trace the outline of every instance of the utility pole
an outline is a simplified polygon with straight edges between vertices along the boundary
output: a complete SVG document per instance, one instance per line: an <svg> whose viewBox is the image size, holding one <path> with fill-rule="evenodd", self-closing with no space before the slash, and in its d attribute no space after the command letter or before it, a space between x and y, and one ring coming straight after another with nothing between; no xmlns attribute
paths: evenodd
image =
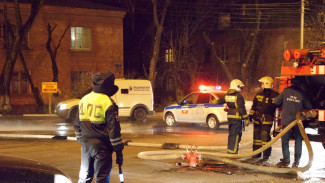
<svg viewBox="0 0 325 183"><path fill-rule="evenodd" d="M300 33L300 49L303 49L304 45L304 0L301 0L301 18Z"/></svg>

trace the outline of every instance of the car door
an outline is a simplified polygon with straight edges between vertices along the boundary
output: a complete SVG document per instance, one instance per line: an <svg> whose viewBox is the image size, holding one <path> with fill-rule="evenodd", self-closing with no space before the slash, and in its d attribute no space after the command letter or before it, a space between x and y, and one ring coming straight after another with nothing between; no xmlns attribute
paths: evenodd
<svg viewBox="0 0 325 183"><path fill-rule="evenodd" d="M198 93L192 93L184 98L180 103L180 107L178 107L175 111L175 115L177 119L178 122L190 122L192 121L192 117L193 109L195 108L199 95Z"/></svg>
<svg viewBox="0 0 325 183"><path fill-rule="evenodd" d="M209 101L210 101L212 96L211 95L210 93L200 93L197 101L197 105L193 108L191 109L192 115L192 122L199 122L201 123L206 121L206 118L207 110L209 110L210 104L209 106Z"/></svg>
<svg viewBox="0 0 325 183"><path fill-rule="evenodd" d="M213 96L212 101L210 101L210 105L214 106L212 107L214 108L210 108L214 111L209 111L210 114L210 112L216 115L218 119L219 122L222 123L229 121L227 119L227 113L224 109L226 104L216 104L216 103L220 97L221 98L226 94L224 93L213 93L212 97Z"/></svg>

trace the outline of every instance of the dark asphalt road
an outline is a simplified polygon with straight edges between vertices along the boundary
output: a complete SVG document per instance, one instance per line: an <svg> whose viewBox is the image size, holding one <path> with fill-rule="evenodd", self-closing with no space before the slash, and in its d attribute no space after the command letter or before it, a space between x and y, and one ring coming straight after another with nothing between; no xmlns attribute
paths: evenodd
<svg viewBox="0 0 325 183"><path fill-rule="evenodd" d="M187 182L261 182L262 179L265 182L325 182L325 176L324 172L325 164L324 149L320 143L312 143L314 151L314 162L312 168L302 174L299 181L296 176L273 174L261 173L223 164L218 164L211 168L201 167L196 168L182 167L177 167L175 163L182 162L180 158L172 160L162 160L158 161L150 160L142 160L137 157L138 152L157 150L163 150L158 148L126 146L124 152L124 156L125 162L123 168L125 175L125 182ZM15 138L2 138L0 141L0 153L3 154L37 160L51 164L59 168L68 174L74 182L77 182L78 174L80 163L80 146L76 141L70 140L37 139L29 138L16 139L20 134L43 134L50 135L57 134L59 126L66 126L67 134L73 136L72 125L63 123L61 119L50 117L46 118L0 118L0 135L7 134L17 134ZM159 115L150 119L145 123L140 123L136 124L121 120L123 140L131 140L132 142L155 143L175 143L205 146L225 146L227 137L227 127L214 131L209 130L205 127L194 125L183 125L173 128L169 128L165 127ZM252 124L243 134L242 145L240 149L240 153L251 152L251 145L245 146L252 140ZM281 151L280 142L278 142L272 146L274 148L268 164L275 165L281 157ZM111 182L118 182L117 167L114 163ZM304 146L303 153L302 165L306 164L308 160L307 150ZM291 154L293 157L293 148L291 143ZM226 152L225 149L219 152Z"/></svg>

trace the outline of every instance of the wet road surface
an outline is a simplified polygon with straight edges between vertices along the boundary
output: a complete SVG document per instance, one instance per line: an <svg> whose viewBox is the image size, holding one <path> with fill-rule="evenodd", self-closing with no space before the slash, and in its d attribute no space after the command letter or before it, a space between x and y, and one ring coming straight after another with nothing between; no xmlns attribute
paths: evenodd
<svg viewBox="0 0 325 183"><path fill-rule="evenodd" d="M137 152L147 150L160 150L155 148L133 147L126 147L126 153L125 162L130 161L129 168L125 168L129 175L140 176L143 172L137 171L137 166L145 166L144 169L154 176L156 174L172 175L169 182L192 182L188 180L198 180L193 182L259 182L257 178L267 177L270 182L325 182L325 152L321 144L313 142L314 160L312 167L307 171L297 176L282 174L270 174L262 173L218 162L207 162L199 164L198 168L193 168L186 166L177 166L176 164L184 165L187 162L181 159L156 161L142 160L136 157ZM139 122L135 123L125 119L121 121L123 139L136 142L153 143L174 143L205 146L214 145L225 146L228 133L227 126L223 126L218 130L210 130L205 126L186 124L175 127L167 127L163 122L160 117L148 119L146 122ZM46 161L68 171L73 180L77 180L77 174L79 167L80 146L75 142L51 140L39 140L27 139L23 141L9 140L1 140L0 147L1 145L0 153L8 153L12 155L25 156L30 159L39 158L38 160ZM72 123L67 123L60 119L55 117L47 118L31 118L15 117L3 118L0 118L0 130L1 134L29 134L67 136L74 136L73 127ZM272 157L265 164L272 166L276 164L282 156L280 140L273 145ZM242 144L251 142L252 136L252 125L250 125L243 134ZM206 179L190 179L184 178L183 174L208 175ZM303 153L300 166L304 166L308 161L308 154L307 149L303 145ZM251 152L251 146L245 147L241 146L240 153ZM210 174L221 174L223 178L218 181L213 181L215 177ZM290 142L291 161L293 159L293 142ZM63 159L67 162L73 161L73 167L64 164ZM61 157L68 155L74 157L69 160ZM52 141L57 147L53 149L49 147ZM151 178L147 178L144 182L150 182ZM69 152L63 151L59 153L63 149L69 149ZM47 160L50 156L54 160ZM134 176L132 180L138 180ZM45 153L38 157L41 152ZM245 179L239 178L242 175ZM157 164L164 166L162 167L158 166ZM236 178L230 176L236 175Z"/></svg>

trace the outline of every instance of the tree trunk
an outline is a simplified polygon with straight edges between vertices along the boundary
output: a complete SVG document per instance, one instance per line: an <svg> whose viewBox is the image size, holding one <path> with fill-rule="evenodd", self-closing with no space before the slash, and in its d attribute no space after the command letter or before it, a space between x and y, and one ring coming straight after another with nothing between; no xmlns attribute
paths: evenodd
<svg viewBox="0 0 325 183"><path fill-rule="evenodd" d="M31 12L29 17L24 25L22 25L22 19L20 14L20 10L18 0L14 0L15 13L16 21L16 25L13 29L14 36L12 36L12 40L13 40L12 44L8 44L8 52L3 68L0 78L0 113L8 113L12 110L9 99L10 93L10 83L14 66L18 57L20 51L22 46L22 43L27 34L31 27L37 15L44 0L31 0ZM5 22L7 22L7 25L11 25L8 19L7 15L7 11L4 11Z"/></svg>
<svg viewBox="0 0 325 183"><path fill-rule="evenodd" d="M206 42L209 46L212 53L212 55L214 58L215 59L219 62L225 72L227 77L229 81L229 82L233 80L233 77L227 66L223 60L219 57L218 56L215 49L214 44L209 38L207 34L204 31L203 36Z"/></svg>
<svg viewBox="0 0 325 183"><path fill-rule="evenodd" d="M151 60L150 59L149 76L149 80L150 80L153 87L155 88L156 70L156 64L158 59L159 53L159 48L160 44L161 36L163 29L164 20L166 15L167 8L169 5L170 4L170 0L166 0L162 11L160 21L158 19L158 15L157 4L156 0L152 0L153 6L154 19L154 23L156 27L156 32L154 42L153 54Z"/></svg>
<svg viewBox="0 0 325 183"><path fill-rule="evenodd" d="M154 42L153 55L150 62L149 75L149 79L151 82L153 87L155 86L156 70L156 64L158 59L159 53L159 47L161 38L161 34L163 30L163 28L161 27L159 27L156 32L155 40Z"/></svg>

